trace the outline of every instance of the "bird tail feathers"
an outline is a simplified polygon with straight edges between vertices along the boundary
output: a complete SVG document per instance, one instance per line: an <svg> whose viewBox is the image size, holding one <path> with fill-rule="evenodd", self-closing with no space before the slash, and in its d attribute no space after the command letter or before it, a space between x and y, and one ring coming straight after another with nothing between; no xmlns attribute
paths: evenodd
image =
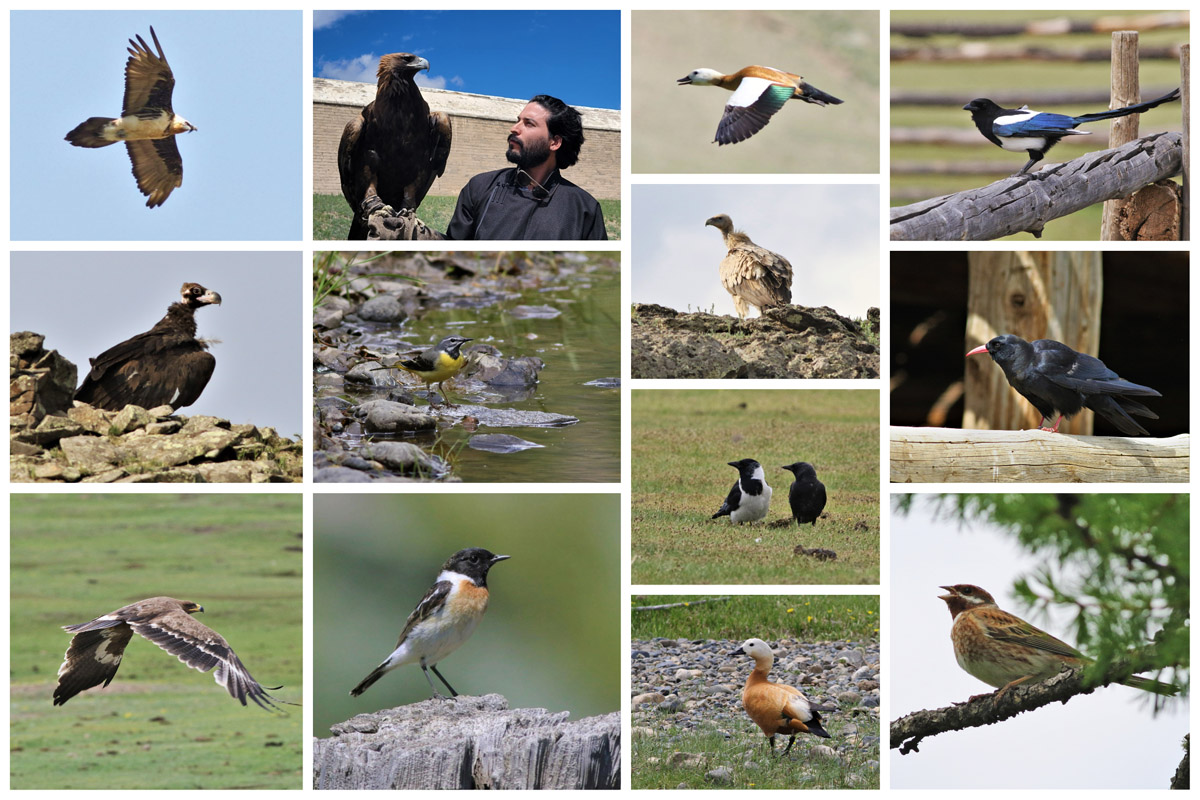
<svg viewBox="0 0 1200 800"><path fill-rule="evenodd" d="M1082 115L1073 118L1079 122L1090 122L1121 117L1146 111L1164 103L1179 99L1181 90L1176 89L1157 99L1113 110Z"/></svg>
<svg viewBox="0 0 1200 800"><path fill-rule="evenodd" d="M820 90L810 84L804 83L801 88L800 99L806 102L823 106L830 104L842 104L844 101Z"/></svg>
<svg viewBox="0 0 1200 800"><path fill-rule="evenodd" d="M65 140L75 146L91 148L99 148L114 144L115 140L104 138L102 134L106 126L113 122L110 118L92 117L80 124L66 135Z"/></svg>
<svg viewBox="0 0 1200 800"><path fill-rule="evenodd" d="M351 696L356 697L360 695L383 676L388 670L386 661L376 668L356 686L350 692Z"/></svg>

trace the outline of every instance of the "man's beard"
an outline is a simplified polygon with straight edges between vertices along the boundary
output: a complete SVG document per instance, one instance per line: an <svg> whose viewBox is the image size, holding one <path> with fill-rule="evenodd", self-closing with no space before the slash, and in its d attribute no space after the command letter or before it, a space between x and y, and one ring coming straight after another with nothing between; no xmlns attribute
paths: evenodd
<svg viewBox="0 0 1200 800"><path fill-rule="evenodd" d="M522 169L528 169L538 166L547 160L551 154L548 141L539 141L526 147L510 144L509 148L506 153L507 160Z"/></svg>

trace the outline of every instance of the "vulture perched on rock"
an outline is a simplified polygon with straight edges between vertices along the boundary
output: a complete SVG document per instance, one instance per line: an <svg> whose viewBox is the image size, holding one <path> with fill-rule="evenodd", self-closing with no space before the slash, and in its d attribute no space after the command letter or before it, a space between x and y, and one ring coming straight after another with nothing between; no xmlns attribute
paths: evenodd
<svg viewBox="0 0 1200 800"><path fill-rule="evenodd" d="M414 80L417 72L429 69L429 61L411 53L393 53L380 58L376 98L346 125L339 145L338 165L343 194L355 215L347 238L354 240L366 240L367 226L361 213L364 200L373 194L397 212L418 207L435 179L443 174L451 145L451 120L445 112L431 112Z"/></svg>
<svg viewBox="0 0 1200 800"><path fill-rule="evenodd" d="M90 360L91 368L75 395L75 399L101 409L118 411L131 404L148 409L168 405L176 410L193 404L199 397L209 381L215 366L215 357L207 352L208 342L196 338L195 310L209 304L221 304L221 296L196 283L186 283L181 287L181 300L170 305L166 315L150 330L132 337Z"/></svg>
<svg viewBox="0 0 1200 800"><path fill-rule="evenodd" d="M731 294L739 318L745 319L751 305L758 307L760 311L770 307L789 304L791 300L792 267L786 259L778 254L754 244L746 234L735 230L729 216L721 214L709 218L705 223L721 230L728 252L719 267L722 285Z"/></svg>

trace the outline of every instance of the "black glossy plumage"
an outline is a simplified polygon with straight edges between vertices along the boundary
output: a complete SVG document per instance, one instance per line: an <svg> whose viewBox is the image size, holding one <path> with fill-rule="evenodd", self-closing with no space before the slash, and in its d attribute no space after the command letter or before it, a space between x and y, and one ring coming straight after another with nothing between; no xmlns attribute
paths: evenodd
<svg viewBox="0 0 1200 800"><path fill-rule="evenodd" d="M826 505L827 499L825 486L817 477L814 467L808 462L798 462L781 467L792 472L795 479L789 490L789 502L792 514L798 525L809 524L814 525Z"/></svg>
<svg viewBox="0 0 1200 800"><path fill-rule="evenodd" d="M1042 415L1044 429L1047 421L1055 417L1069 418L1086 406L1126 435L1148 435L1147 431L1131 418L1131 414L1153 419L1159 418L1156 414L1129 396L1162 396L1156 390L1124 380L1097 358L1078 352L1058 341L1044 339L1028 342L1014 335L1002 335L969 352L968 356L987 352L1002 369L1010 385L1031 403Z"/></svg>
<svg viewBox="0 0 1200 800"><path fill-rule="evenodd" d="M169 404L175 410L195 403L207 385L215 368L215 358L207 351L208 343L196 339L197 326L194 317L195 310L208 304L221 304L220 295L194 283L185 283L181 290L181 300L169 306L167 313L154 327L119 344L90 359L91 367L75 395L75 399L106 410L120 410L130 403L148 409Z"/></svg>

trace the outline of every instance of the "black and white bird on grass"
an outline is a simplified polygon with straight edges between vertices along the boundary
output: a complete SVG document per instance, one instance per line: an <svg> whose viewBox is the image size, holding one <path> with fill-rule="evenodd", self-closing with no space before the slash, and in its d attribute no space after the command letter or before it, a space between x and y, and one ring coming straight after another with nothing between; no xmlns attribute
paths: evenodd
<svg viewBox="0 0 1200 800"><path fill-rule="evenodd" d="M1033 165L1042 159L1047 151L1067 136L1086 135L1091 132L1074 130L1081 124L1117 118L1142 113L1164 103L1180 99L1180 90L1176 89L1157 99L1112 110L1075 116L1035 111L1023 106L1017 109L1002 108L990 99L978 98L964 105L963 109L969 111L976 126L983 136L1001 148L1015 152L1026 151L1030 160L1015 175L1025 174Z"/></svg>
<svg viewBox="0 0 1200 800"><path fill-rule="evenodd" d="M798 525L810 524L814 526L826 505L827 500L826 489L823 483L818 479L813 465L807 462L797 462L781 468L792 472L795 477L789 491L789 503L792 515Z"/></svg>
<svg viewBox="0 0 1200 800"><path fill-rule="evenodd" d="M727 463L739 470L739 478L734 484L720 509L710 518L715 519L722 516L729 516L732 522L737 523L758 521L766 517L772 492L771 487L766 483L764 471L760 463L752 459L743 459Z"/></svg>

